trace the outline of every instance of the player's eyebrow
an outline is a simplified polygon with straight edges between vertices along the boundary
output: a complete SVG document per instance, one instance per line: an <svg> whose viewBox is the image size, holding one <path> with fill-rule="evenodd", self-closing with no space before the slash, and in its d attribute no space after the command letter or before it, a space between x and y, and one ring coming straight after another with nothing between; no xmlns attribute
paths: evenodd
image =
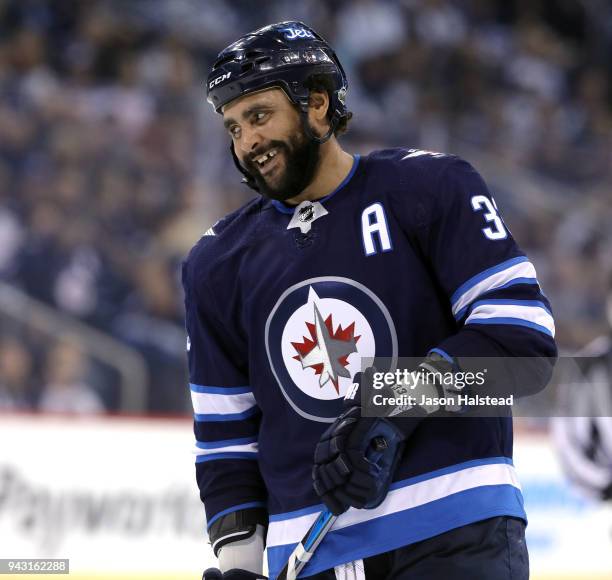
<svg viewBox="0 0 612 580"><path fill-rule="evenodd" d="M270 105L262 103L255 103L250 107L246 109L242 112L241 117L243 120L247 120L252 114L265 110L268 110L272 108ZM227 130L232 124L237 123L235 119L230 117L224 120L223 125Z"/></svg>

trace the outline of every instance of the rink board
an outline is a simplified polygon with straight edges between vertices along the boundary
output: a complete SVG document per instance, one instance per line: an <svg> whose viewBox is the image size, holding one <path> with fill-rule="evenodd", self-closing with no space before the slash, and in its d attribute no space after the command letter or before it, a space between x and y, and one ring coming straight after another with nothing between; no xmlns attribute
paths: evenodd
<svg viewBox="0 0 612 580"><path fill-rule="evenodd" d="M190 420L77 419L0 415L0 558L70 558L70 580L114 579L118 580L199 579L203 569L216 563L205 535L205 522L195 483L192 427ZM596 580L612 577L612 512L580 497L568 487L559 468L554 451L546 437L518 436L515 446L515 463L523 486L529 522L528 532L532 577L537 580ZM20 574L19 578L40 577Z"/></svg>

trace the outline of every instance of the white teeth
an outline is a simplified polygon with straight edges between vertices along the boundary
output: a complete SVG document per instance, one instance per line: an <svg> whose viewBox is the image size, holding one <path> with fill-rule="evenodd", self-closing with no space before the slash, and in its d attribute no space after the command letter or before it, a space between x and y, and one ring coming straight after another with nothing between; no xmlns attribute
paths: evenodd
<svg viewBox="0 0 612 580"><path fill-rule="evenodd" d="M265 154L254 160L260 165L262 165L270 158L272 158L276 155L277 151L275 150L270 150Z"/></svg>

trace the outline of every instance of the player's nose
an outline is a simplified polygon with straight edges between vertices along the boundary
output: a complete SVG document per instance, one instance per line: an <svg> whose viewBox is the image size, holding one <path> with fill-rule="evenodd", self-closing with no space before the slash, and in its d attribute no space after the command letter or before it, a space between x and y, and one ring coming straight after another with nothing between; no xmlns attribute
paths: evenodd
<svg viewBox="0 0 612 580"><path fill-rule="evenodd" d="M255 151L262 141L261 137L257 131L252 129L245 128L242 131L240 142L240 148L245 155L248 155Z"/></svg>

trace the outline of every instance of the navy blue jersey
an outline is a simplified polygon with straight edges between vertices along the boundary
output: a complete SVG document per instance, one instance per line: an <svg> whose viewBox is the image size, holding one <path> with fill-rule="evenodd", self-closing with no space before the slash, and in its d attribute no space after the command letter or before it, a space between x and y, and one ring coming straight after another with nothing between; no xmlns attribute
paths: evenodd
<svg viewBox="0 0 612 580"><path fill-rule="evenodd" d="M270 574L273 578L323 506L312 489L311 473L315 443L341 410L343 397L364 357L422 357L435 348L454 356L556 356L553 319L548 301L540 290L533 265L515 243L481 177L468 163L456 157L417 150L390 149L355 158L351 172L335 191L317 202L293 207L259 197L217 223L195 246L184 266L190 378L195 417L197 479L209 525L222 515L249 506L267 506L270 519L267 542ZM425 419L411 436L385 501L374 510L348 510L336 523L304 571L306 575L428 538L453 528L498 515L525 517L520 489L512 463L512 426L509 418Z"/></svg>

